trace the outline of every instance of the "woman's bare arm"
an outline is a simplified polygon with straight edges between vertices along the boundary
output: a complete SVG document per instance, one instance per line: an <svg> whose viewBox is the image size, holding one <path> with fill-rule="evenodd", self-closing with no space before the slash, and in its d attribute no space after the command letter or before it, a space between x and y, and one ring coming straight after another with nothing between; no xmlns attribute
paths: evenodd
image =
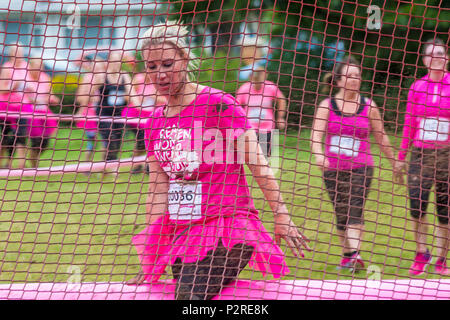
<svg viewBox="0 0 450 320"><path fill-rule="evenodd" d="M380 113L376 103L372 100L370 108L369 118L370 118L371 131L374 137L376 142L379 146L381 150L386 156L390 162L393 168L395 164L395 158L394 151L389 138L385 131L383 121Z"/></svg>
<svg viewBox="0 0 450 320"><path fill-rule="evenodd" d="M146 221L147 225L151 224L167 212L168 204L168 200L169 180L167 174L163 170L154 156L150 156L147 161L149 168L149 186L146 204Z"/></svg>
<svg viewBox="0 0 450 320"><path fill-rule="evenodd" d="M311 250L307 244L308 240L298 229L293 222L289 212L285 204L277 181L267 161L257 140L256 134L254 130L249 130L240 137L237 143L237 150L245 150L245 161L251 172L253 177L260 187L274 214L275 224L275 239L278 244L284 239L296 257L299 253L303 257L302 247ZM243 144L245 147L241 148Z"/></svg>
<svg viewBox="0 0 450 320"><path fill-rule="evenodd" d="M132 80L128 73L125 73L121 76L124 78L122 78L125 84L125 96L129 104L131 103L132 105L136 107L140 107L141 105L142 100L138 98L138 96L132 83Z"/></svg>
<svg viewBox="0 0 450 320"><path fill-rule="evenodd" d="M319 105L316 111L311 132L311 150L313 155L315 156L317 165L324 170L328 169L329 164L324 154L323 145L323 138L327 129L329 114L328 99L324 99Z"/></svg>

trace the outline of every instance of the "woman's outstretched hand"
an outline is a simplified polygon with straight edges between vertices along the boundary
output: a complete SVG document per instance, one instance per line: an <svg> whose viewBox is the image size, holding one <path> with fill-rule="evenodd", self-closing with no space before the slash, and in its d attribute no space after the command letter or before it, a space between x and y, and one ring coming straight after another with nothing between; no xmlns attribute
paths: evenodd
<svg viewBox="0 0 450 320"><path fill-rule="evenodd" d="M304 257L303 248L310 252L311 250L307 243L311 241L299 231L297 227L291 219L290 214L279 213L275 215L275 239L277 244L281 246L281 239L284 239L291 250L296 257L300 256Z"/></svg>
<svg viewBox="0 0 450 320"><path fill-rule="evenodd" d="M393 170L394 182L396 182L398 184L404 184L404 176L406 173L406 163L407 162L398 160L399 161L395 161L395 163L393 166Z"/></svg>

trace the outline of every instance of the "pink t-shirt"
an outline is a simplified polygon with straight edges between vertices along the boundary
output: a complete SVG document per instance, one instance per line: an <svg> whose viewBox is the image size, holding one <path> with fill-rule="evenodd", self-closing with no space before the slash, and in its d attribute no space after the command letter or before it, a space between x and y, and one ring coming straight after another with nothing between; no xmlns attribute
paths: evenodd
<svg viewBox="0 0 450 320"><path fill-rule="evenodd" d="M51 93L51 78L43 72L41 72L38 80L33 79L28 74L26 85L26 94L25 94L29 101L35 101L33 110L33 114L41 116L55 116L48 106L49 100L49 96ZM57 130L58 122L56 119L50 119L34 118L29 121L29 130L30 137L49 137Z"/></svg>
<svg viewBox="0 0 450 320"><path fill-rule="evenodd" d="M1 118L7 121L13 122L13 123L17 121L18 117L17 116L13 116L9 117L7 114L10 112L19 112L23 109L19 106L22 102L22 96L17 93L13 92L11 93L6 93L0 94L0 112L6 113L6 115L2 115L2 117Z"/></svg>
<svg viewBox="0 0 450 320"><path fill-rule="evenodd" d="M405 117L403 131L403 138L400 147L400 151L398 156L399 160L404 160L412 143L416 148L437 149L450 146L450 73L446 73L441 82L434 82L429 79L429 74L413 83L409 91Z"/></svg>
<svg viewBox="0 0 450 320"><path fill-rule="evenodd" d="M0 112L7 114L0 117L0 118L5 120L9 122L9 123L13 129L17 129L18 115L14 115L8 116L8 113L32 113L34 108L32 104L27 103L23 103L23 95L17 92L12 92L10 93L0 94Z"/></svg>
<svg viewBox="0 0 450 320"><path fill-rule="evenodd" d="M58 121L56 119L44 118L33 118L30 122L29 133L30 137L34 138L35 137L42 137L47 138L51 136L57 129L58 125ZM42 104L40 105L35 105L33 111L34 115L44 116L54 116L55 114L51 111L47 105Z"/></svg>
<svg viewBox="0 0 450 320"><path fill-rule="evenodd" d="M325 153L330 165L329 170L351 170L366 166L374 166L373 159L370 148L370 134L371 130L369 117L370 105L370 101L365 101L362 99L359 110L353 115L345 115L340 112L335 102L329 99L329 105L330 109L325 141Z"/></svg>
<svg viewBox="0 0 450 320"><path fill-rule="evenodd" d="M169 204L167 213L173 222L179 224L187 224L202 220L208 217L216 217L222 215L231 215L238 212L245 213L257 214L248 187L245 176L243 161L236 161L237 154L234 150L234 140L251 127L242 109L232 96L218 90L206 87L196 99L176 116L168 117L164 116L164 108L160 107L155 110L153 117L148 120L145 133L148 156L155 156L163 170L168 174L170 184L168 198ZM227 143L232 145L228 147L227 153Z"/></svg>
<svg viewBox="0 0 450 320"><path fill-rule="evenodd" d="M277 99L282 97L282 94L278 87L272 82L266 80L258 91L255 86L255 85L250 82L244 83L238 90L236 94L236 99L246 112L250 122L256 130L263 131L270 131L275 129L274 112L274 105Z"/></svg>

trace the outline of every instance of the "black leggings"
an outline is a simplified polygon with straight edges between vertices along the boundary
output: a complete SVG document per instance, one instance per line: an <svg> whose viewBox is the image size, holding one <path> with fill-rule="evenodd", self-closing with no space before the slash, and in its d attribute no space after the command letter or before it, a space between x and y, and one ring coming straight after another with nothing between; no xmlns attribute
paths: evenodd
<svg viewBox="0 0 450 320"><path fill-rule="evenodd" d="M348 225L360 224L364 224L363 211L368 192L373 176L373 167L362 167L348 171L344 170L332 171L328 171L324 172L324 181L335 210L338 230L345 231Z"/></svg>
<svg viewBox="0 0 450 320"><path fill-rule="evenodd" d="M411 157L408 175L408 183L411 211L411 216L417 220L426 214L430 194L433 184L435 185L436 203L438 219L441 224L447 225L449 222L449 183L449 162L450 148L440 149L424 149L414 148L412 152Z"/></svg>
<svg viewBox="0 0 450 320"><path fill-rule="evenodd" d="M140 151L144 151L146 150L145 141L145 133L143 129L131 127L128 127L128 130L132 132L135 136L136 137L136 141L135 150Z"/></svg>
<svg viewBox="0 0 450 320"><path fill-rule="evenodd" d="M48 137L32 137L30 138L31 142L31 147L34 151L35 149L39 155L48 147L49 142L50 138Z"/></svg>
<svg viewBox="0 0 450 320"><path fill-rule="evenodd" d="M1 146L6 150L11 157L14 153L16 145L26 146L27 128L28 123L26 119L19 119L17 122L17 128L14 130L10 123L1 121L0 125L1 135Z"/></svg>
<svg viewBox="0 0 450 320"><path fill-rule="evenodd" d="M192 263L182 263L179 257L172 266L173 277L177 280L175 294L175 300L210 300L221 291L222 287L235 280L248 263L253 253L254 248L243 244L237 244L229 251L223 246L221 238L219 241L219 245L213 253L212 249L203 260Z"/></svg>
<svg viewBox="0 0 450 320"><path fill-rule="evenodd" d="M118 158L118 154L121 148L124 131L125 127L123 123L115 123L111 121L101 121L98 126L100 135L101 135L105 148L106 155L105 157L106 161L117 160Z"/></svg>

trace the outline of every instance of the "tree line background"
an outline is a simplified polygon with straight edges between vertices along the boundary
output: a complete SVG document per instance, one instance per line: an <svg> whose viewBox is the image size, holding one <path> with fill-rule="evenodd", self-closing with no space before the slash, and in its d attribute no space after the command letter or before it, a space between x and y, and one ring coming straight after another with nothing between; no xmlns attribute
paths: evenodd
<svg viewBox="0 0 450 320"><path fill-rule="evenodd" d="M335 0L327 1L320 0L288 1L238 1L215 0L211 1L170 1L170 19L180 19L191 28L195 36L191 39L201 48L205 43L205 35L209 34L212 57L208 59L204 49L197 49L203 60L199 79L215 87L234 93L238 86L237 71L242 65L239 56L239 45L243 27L247 24L257 24L256 35L269 39L272 55L267 67L269 71L269 80L276 82L289 99L289 122L291 126L310 125L316 105L324 98L319 86L324 73L331 71L338 55L350 53L360 60L363 68L363 93L375 100L384 113L386 126L395 129L402 121L408 89L413 81L426 73L420 58L421 42L437 36L448 44L450 16L450 2L444 0L398 1L366 0L352 2ZM368 10L368 6L378 6L381 20L379 28L368 28L367 24L371 14Z"/></svg>

